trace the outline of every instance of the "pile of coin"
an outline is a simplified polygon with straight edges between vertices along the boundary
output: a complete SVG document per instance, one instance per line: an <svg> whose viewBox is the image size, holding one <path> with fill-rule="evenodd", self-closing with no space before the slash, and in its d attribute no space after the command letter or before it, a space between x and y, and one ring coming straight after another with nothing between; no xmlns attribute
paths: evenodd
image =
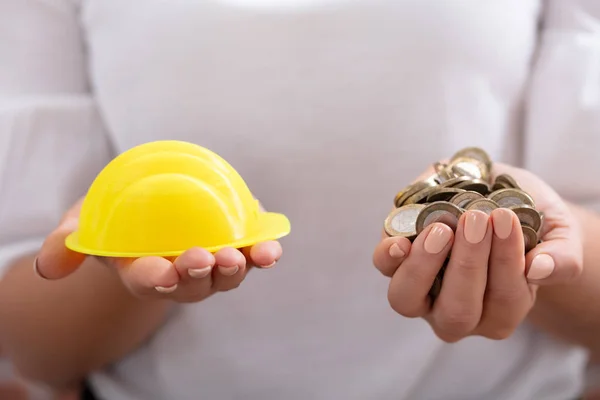
<svg viewBox="0 0 600 400"><path fill-rule="evenodd" d="M536 209L533 198L520 187L513 177L506 174L497 175L492 182L492 161L485 151L476 147L470 147L461 150L454 154L448 163L434 163L435 173L426 179L412 184L400 191L394 198L395 209L389 214L384 223L384 228L387 235L405 237L412 241L430 224L437 222L446 224L455 231L462 214L468 210L478 210L490 214L495 208L510 208L517 216L521 223L526 253L534 248L539 242L545 215ZM430 291L430 296L434 299L438 296L447 264L447 258Z"/></svg>

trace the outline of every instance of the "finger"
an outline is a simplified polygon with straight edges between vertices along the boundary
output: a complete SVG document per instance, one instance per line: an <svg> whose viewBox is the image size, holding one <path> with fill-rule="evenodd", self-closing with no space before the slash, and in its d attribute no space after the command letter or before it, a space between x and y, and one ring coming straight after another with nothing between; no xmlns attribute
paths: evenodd
<svg viewBox="0 0 600 400"><path fill-rule="evenodd" d="M488 260L492 241L492 228L488 215L480 211L467 211L460 219L457 229L451 256L444 277L440 293L434 304L430 320L437 335L444 340L450 342L455 341L469 334L478 324L482 314L483 302L487 279Z"/></svg>
<svg viewBox="0 0 600 400"><path fill-rule="evenodd" d="M197 283L198 281L208 277L209 287L212 281L210 278L213 267L215 263L215 256L203 248L191 248L175 259L173 263L180 277L181 284L188 283Z"/></svg>
<svg viewBox="0 0 600 400"><path fill-rule="evenodd" d="M409 253L410 252L411 244L407 238L399 237L387 237L378 243L373 254L373 265L385 276L392 277L400 265Z"/></svg>
<svg viewBox="0 0 600 400"><path fill-rule="evenodd" d="M509 337L528 313L534 301L534 292L525 278L525 268L524 241L520 223L515 213L508 209L502 208L493 211L491 215L493 234L491 252L489 262L488 277L482 317L476 333L492 339L500 340Z"/></svg>
<svg viewBox="0 0 600 400"><path fill-rule="evenodd" d="M72 251L65 246L65 240L67 236L77 229L78 221L76 217L68 217L63 220L60 226L47 236L35 261L34 267L39 276L43 278L52 280L66 277L75 271L85 259L86 255Z"/></svg>
<svg viewBox="0 0 600 400"><path fill-rule="evenodd" d="M180 279L177 290L175 293L177 301L198 301L207 297L212 293L212 272L215 261L214 255L202 248L191 248L175 259L173 263L179 275Z"/></svg>
<svg viewBox="0 0 600 400"><path fill-rule="evenodd" d="M119 266L118 271L124 283L129 289L133 293L139 296L163 296L174 292L177 288L180 280L178 272L172 263L167 259L160 257L144 257L134 260L129 264Z"/></svg>
<svg viewBox="0 0 600 400"><path fill-rule="evenodd" d="M411 318L423 316L429 311L430 305L428 294L439 271L452 245L453 233L449 226L439 223L434 223L426 228L415 240L407 257L393 275L388 291L388 300L392 308L401 315Z"/></svg>
<svg viewBox="0 0 600 400"><path fill-rule="evenodd" d="M581 248L581 242L573 237L544 241L526 255L527 275L528 282L538 285L547 285L568 282L580 276L583 269L583 252Z"/></svg>
<svg viewBox="0 0 600 400"><path fill-rule="evenodd" d="M246 265L246 260L244 256L239 250L231 248L225 248L218 251L215 255L215 266L213 269L212 277L213 283L212 288L216 291L227 291L238 287L245 277Z"/></svg>
<svg viewBox="0 0 600 400"><path fill-rule="evenodd" d="M243 249L241 250L246 259L248 266L252 265L264 269L273 267L282 255L282 247L278 241L265 241Z"/></svg>

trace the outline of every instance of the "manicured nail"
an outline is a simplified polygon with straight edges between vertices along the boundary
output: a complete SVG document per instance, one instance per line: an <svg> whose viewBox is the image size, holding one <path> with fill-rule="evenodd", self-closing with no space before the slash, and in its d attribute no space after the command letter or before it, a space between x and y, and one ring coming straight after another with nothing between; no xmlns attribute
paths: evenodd
<svg viewBox="0 0 600 400"><path fill-rule="evenodd" d="M159 292L164 294L168 294L174 292L177 288L178 285L176 283L174 286L168 287L156 286L155 289Z"/></svg>
<svg viewBox="0 0 600 400"><path fill-rule="evenodd" d="M464 236L467 241L472 244L476 244L481 242L484 238L486 234L489 220L489 216L483 212L479 211L468 211L465 218L464 229Z"/></svg>
<svg viewBox="0 0 600 400"><path fill-rule="evenodd" d="M429 232L426 239L425 238L424 247L425 251L430 254L437 254L441 252L446 246L450 241L452 237L452 232L450 228L437 225L435 225Z"/></svg>
<svg viewBox="0 0 600 400"><path fill-rule="evenodd" d="M399 258L397 259L404 257L406 253L403 251L397 243L395 243L391 245L389 249L389 255L393 258Z"/></svg>
<svg viewBox="0 0 600 400"><path fill-rule="evenodd" d="M527 278L531 280L538 280L547 278L551 275L555 268L555 264L553 259L550 255L546 254L537 254L532 261L529 272L528 271Z"/></svg>
<svg viewBox="0 0 600 400"><path fill-rule="evenodd" d="M212 267L213 266L207 266L207 267L195 269L188 269L188 274L193 278L199 279L203 278L207 276L211 273Z"/></svg>
<svg viewBox="0 0 600 400"><path fill-rule="evenodd" d="M497 237L503 240L508 238L512 232L513 222L512 214L509 210L500 208L496 210L492 213L493 226L495 234Z"/></svg>
<svg viewBox="0 0 600 400"><path fill-rule="evenodd" d="M231 276L235 274L239 271L239 266L235 265L237 266L230 267L226 267L220 266L218 268L220 273L225 276Z"/></svg>

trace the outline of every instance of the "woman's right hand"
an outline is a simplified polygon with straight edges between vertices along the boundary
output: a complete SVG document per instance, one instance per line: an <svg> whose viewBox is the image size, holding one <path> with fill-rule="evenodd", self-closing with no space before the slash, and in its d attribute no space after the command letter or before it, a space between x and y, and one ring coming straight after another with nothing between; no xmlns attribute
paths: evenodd
<svg viewBox="0 0 600 400"><path fill-rule="evenodd" d="M282 246L276 241L267 241L245 249L224 248L213 254L201 248L191 248L177 258L145 257L135 259L123 258L100 258L104 263L118 273L125 286L137 297L166 298L179 302L195 302L200 301L215 293L237 288L245 278L247 270L251 267L271 268L282 255ZM64 243L67 236L77 229L82 198L64 215L59 226L47 237L34 264L35 271L44 279L53 280L64 278L78 269L87 256L67 249Z"/></svg>

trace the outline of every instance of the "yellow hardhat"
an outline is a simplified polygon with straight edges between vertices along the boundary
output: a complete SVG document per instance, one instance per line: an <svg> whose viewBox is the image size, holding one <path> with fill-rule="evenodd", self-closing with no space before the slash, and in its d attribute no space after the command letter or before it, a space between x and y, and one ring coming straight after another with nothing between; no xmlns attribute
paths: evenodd
<svg viewBox="0 0 600 400"><path fill-rule="evenodd" d="M92 255L112 257L177 256L192 247L200 247L213 252L225 247L242 248L262 241L280 238L290 233L290 222L284 214L260 212L258 201L254 199L245 182L230 164L210 150L191 143L176 141L156 141L137 146L119 155L101 171L91 186L82 204L78 230L67 237L65 246L76 252Z"/></svg>

